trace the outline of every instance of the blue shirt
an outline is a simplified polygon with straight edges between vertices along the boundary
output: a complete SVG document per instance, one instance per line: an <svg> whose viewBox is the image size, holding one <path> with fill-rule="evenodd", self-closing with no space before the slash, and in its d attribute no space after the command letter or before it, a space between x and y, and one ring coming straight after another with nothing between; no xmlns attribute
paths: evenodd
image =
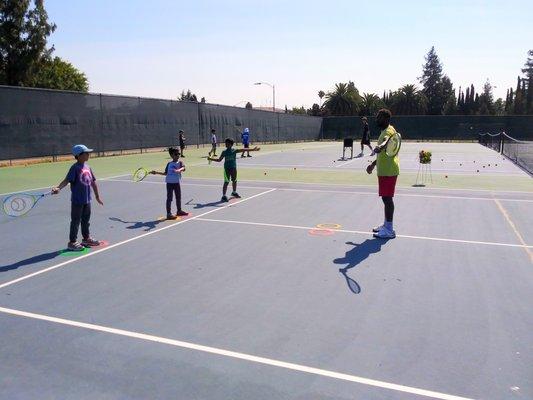
<svg viewBox="0 0 533 400"><path fill-rule="evenodd" d="M165 173L166 177L165 179L166 183L179 183L181 178L181 172L176 172L176 170L182 168L183 166L182 162L180 161L176 162L172 161L166 165L165 169Z"/></svg>
<svg viewBox="0 0 533 400"><path fill-rule="evenodd" d="M67 174L67 179L70 184L71 192L71 200L73 204L80 205L91 203L91 185L96 179L89 165L85 163L82 164L78 163L73 164Z"/></svg>
<svg viewBox="0 0 533 400"><path fill-rule="evenodd" d="M242 139L242 143L245 144L249 144L249 133L247 132L243 132L241 135Z"/></svg>

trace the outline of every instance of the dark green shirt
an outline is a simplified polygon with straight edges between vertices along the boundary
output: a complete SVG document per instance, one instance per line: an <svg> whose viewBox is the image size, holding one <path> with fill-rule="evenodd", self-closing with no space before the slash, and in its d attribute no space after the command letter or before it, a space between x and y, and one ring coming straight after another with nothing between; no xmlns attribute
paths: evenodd
<svg viewBox="0 0 533 400"><path fill-rule="evenodd" d="M224 168L232 168L236 169L237 168L236 161L236 155L237 153L235 149L231 148L223 151L220 155L224 157Z"/></svg>

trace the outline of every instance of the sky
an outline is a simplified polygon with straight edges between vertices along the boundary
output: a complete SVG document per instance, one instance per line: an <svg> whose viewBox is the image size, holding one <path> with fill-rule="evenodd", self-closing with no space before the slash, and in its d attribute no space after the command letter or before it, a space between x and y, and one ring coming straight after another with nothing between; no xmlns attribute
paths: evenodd
<svg viewBox="0 0 533 400"><path fill-rule="evenodd" d="M417 85L426 53L434 46L443 66L443 72L450 77L456 89L474 84L479 91L488 78L494 87L495 98L505 96L507 88L516 86L516 79L527 58L527 51L533 48L533 1L509 1L453 0L395 1L233 0L216 1L200 0L44 0L49 19L58 26L48 41L56 47L54 54L72 63L88 77L91 92L171 99L187 89L211 103L244 106L248 100L256 107L272 107L272 88L253 84L260 81L272 84L276 87L276 108L306 106L319 102L318 90L329 92L337 82L353 81L360 92L382 94L384 90L394 90L409 82Z"/></svg>

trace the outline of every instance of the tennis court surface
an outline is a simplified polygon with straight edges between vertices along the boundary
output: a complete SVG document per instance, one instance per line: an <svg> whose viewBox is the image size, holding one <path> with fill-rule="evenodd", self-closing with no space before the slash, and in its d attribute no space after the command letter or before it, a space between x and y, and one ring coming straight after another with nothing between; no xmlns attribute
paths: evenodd
<svg viewBox="0 0 533 400"><path fill-rule="evenodd" d="M43 199L25 218L0 217L0 327L0 394L7 399L349 399L533 399L533 213L533 187L531 177L493 151L477 144L433 144L403 143L400 155L403 171L395 200L395 240L374 239L369 229L383 221L383 206L376 193L375 178L361 171L370 159L368 155L340 162L340 143L312 143L268 149L238 162L240 199L219 203L222 182L220 164L206 165L202 148L184 159L190 166L182 183L182 204L190 216L177 221L163 221L165 188L162 177L150 177L139 183L131 182L130 164L166 164L166 153L91 160L105 205L92 204L91 232L106 245L80 254L62 253L67 243L70 203L68 189L55 197ZM43 171L40 184L19 188L24 170L0 170L0 177L11 180L12 191L50 185L63 178L46 171L52 167L65 173L69 163L26 167L32 173ZM431 145L434 155L433 184L414 188L417 151Z"/></svg>

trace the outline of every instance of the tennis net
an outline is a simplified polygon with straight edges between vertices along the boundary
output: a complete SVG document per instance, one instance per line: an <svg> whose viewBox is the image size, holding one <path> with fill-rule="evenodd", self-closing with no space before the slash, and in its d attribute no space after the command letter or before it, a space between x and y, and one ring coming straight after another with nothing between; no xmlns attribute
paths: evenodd
<svg viewBox="0 0 533 400"><path fill-rule="evenodd" d="M514 139L503 132L502 134L501 149L501 153L509 159L528 172L528 173L533 175L533 141L526 141Z"/></svg>
<svg viewBox="0 0 533 400"><path fill-rule="evenodd" d="M478 139L479 143L500 153L501 151L501 135L503 135L499 133L497 134L483 133L485 134L479 134L479 138Z"/></svg>

